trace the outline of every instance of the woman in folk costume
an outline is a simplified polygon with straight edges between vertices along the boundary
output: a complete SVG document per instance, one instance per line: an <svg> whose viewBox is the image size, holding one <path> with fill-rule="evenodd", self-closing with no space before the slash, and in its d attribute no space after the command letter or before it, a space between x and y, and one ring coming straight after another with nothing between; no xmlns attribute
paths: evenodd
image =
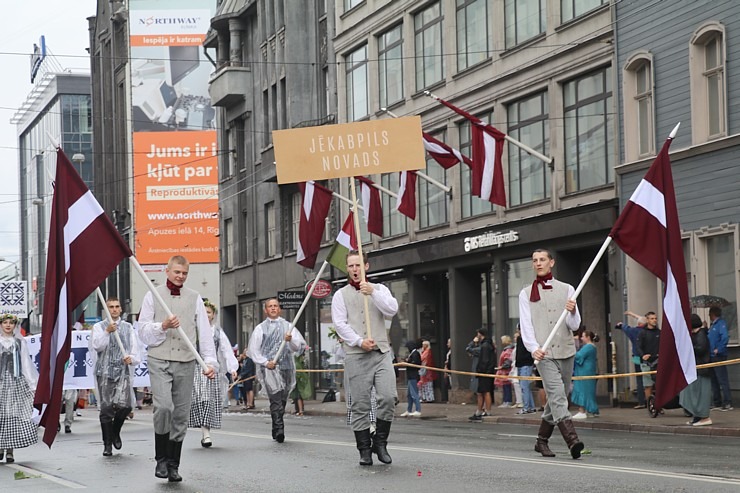
<svg viewBox="0 0 740 493"><path fill-rule="evenodd" d="M418 385L420 390L421 402L434 402L435 398L433 386L438 374L433 370L429 369L422 369L420 372L420 377ZM425 340L422 343L422 350L421 355L422 365L430 368L435 366L434 360L429 341Z"/></svg>
<svg viewBox="0 0 740 493"><path fill-rule="evenodd" d="M1 314L0 319L0 394L2 398L0 402L0 461L4 456L8 464L14 462L14 449L28 447L38 441L37 425L32 422L34 394L38 379L38 374L35 366L31 360L26 342L22 337L18 328L18 318L11 314Z"/></svg>
<svg viewBox="0 0 740 493"><path fill-rule="evenodd" d="M100 404L100 422L104 447L103 456L112 456L112 448L121 449L122 445L120 434L121 428L136 402L133 386L134 370L141 360L140 344L131 324L121 319L122 308L118 298L110 297L105 302L113 321L113 325L106 319L94 325L89 343L93 360L96 393ZM123 344L123 348L119 345L119 341Z"/></svg>
<svg viewBox="0 0 740 493"><path fill-rule="evenodd" d="M205 448L212 447L212 440L210 434L210 428L220 429L224 395L228 396L228 383L226 372L231 373L232 378L236 379L238 364L227 336L215 321L217 310L214 304L208 300L204 300L205 309L213 331L213 340L218 362L217 377L212 380L205 377L197 366L194 375L194 384L192 396L192 402L188 426L192 428L201 428L202 434L201 445Z"/></svg>

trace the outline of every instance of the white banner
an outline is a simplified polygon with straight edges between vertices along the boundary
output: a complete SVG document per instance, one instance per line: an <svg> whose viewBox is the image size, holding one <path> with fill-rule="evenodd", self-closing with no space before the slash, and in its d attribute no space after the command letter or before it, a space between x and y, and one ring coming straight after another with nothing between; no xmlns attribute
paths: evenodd
<svg viewBox="0 0 740 493"><path fill-rule="evenodd" d="M12 314L22 319L28 317L27 302L28 298L27 293L27 285L26 281L0 281L0 313L7 314Z"/></svg>
<svg viewBox="0 0 740 493"><path fill-rule="evenodd" d="M70 358L66 366L63 389L91 389L95 387L93 369L93 357L89 349L89 339L92 334L92 330L73 330L72 333ZM150 385L146 354L142 354L142 362L134 369L134 387L146 387ZM41 335L37 334L25 337L28 344L30 356L38 371L39 365L39 358Z"/></svg>

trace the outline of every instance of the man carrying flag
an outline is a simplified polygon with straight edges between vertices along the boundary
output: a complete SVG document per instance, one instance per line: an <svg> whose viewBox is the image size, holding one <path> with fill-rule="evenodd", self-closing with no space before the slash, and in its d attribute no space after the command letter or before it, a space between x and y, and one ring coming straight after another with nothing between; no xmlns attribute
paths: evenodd
<svg viewBox="0 0 740 493"><path fill-rule="evenodd" d="M64 367L69 358L71 343L70 324L70 312L98 287L121 261L132 254L99 204L85 185L64 153L60 148L57 152L57 164L49 236L39 370L39 379L33 405L41 412L40 425L45 427L43 440L50 448L56 436L62 397Z"/></svg>
<svg viewBox="0 0 740 493"><path fill-rule="evenodd" d="M655 407L660 409L690 383L696 380L696 363L689 329L690 308L681 234L668 150L677 130L678 125L671 133L646 175L640 183L614 225L610 235L623 251L662 281L664 286L663 312L656 386Z"/></svg>

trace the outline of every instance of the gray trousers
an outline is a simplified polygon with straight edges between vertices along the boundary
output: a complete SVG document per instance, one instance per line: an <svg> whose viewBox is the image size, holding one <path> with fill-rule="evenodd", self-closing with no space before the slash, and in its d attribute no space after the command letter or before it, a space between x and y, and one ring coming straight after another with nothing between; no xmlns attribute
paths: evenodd
<svg viewBox="0 0 740 493"><path fill-rule="evenodd" d="M75 413L74 407L76 403L78 394L78 389L68 389L63 391L63 399L65 406L65 416L64 423L65 427L67 426L71 426L74 421Z"/></svg>
<svg viewBox="0 0 740 493"><path fill-rule="evenodd" d="M362 431L370 428L371 392L373 386L375 386L377 401L377 420L392 421L394 416L395 399L397 395L396 382L392 361L391 351L383 353L375 350L359 354L353 353L347 354L345 358L345 371L352 400L351 407L352 421L351 426L353 431Z"/></svg>
<svg viewBox="0 0 740 493"><path fill-rule="evenodd" d="M570 388L575 356L563 359L556 359L546 358L540 361L537 366L539 374L542 379L544 388L547 398L547 403L545 404L542 419L552 424L556 424L565 419L570 419L571 416L568 410L568 400L567 395Z"/></svg>
<svg viewBox="0 0 740 493"><path fill-rule="evenodd" d="M191 405L194 379L193 378L195 361L185 362L162 360L149 356L148 364L153 402L153 421L155 434L169 434L170 441L183 442L186 433Z"/></svg>

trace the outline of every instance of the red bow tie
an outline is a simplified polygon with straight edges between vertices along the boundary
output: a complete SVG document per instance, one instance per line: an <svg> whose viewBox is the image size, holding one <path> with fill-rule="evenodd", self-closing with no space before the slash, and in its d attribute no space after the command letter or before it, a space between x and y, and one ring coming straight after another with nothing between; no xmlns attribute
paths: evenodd
<svg viewBox="0 0 740 493"><path fill-rule="evenodd" d="M535 280L532 285L530 296L530 302L536 302L540 300L540 295L538 285L544 289L548 290L552 289L552 285L546 283L546 281L549 281L553 279L552 273L548 273L547 275L543 276L537 276Z"/></svg>
<svg viewBox="0 0 740 493"><path fill-rule="evenodd" d="M182 286L178 286L173 283L168 279L166 283L167 288L170 290L170 294L173 296L180 296L180 290Z"/></svg>

